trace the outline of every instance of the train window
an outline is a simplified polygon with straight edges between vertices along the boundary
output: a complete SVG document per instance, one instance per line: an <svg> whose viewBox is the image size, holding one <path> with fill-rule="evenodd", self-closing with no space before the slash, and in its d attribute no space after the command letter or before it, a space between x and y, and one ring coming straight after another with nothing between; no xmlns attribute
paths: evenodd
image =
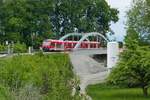
<svg viewBox="0 0 150 100"><path fill-rule="evenodd" d="M68 43L66 42L64 42L64 47L67 48L68 48Z"/></svg>
<svg viewBox="0 0 150 100"><path fill-rule="evenodd" d="M90 48L94 48L94 43L91 43L90 46Z"/></svg>
<svg viewBox="0 0 150 100"><path fill-rule="evenodd" d="M68 48L72 48L72 43L68 43Z"/></svg>
<svg viewBox="0 0 150 100"><path fill-rule="evenodd" d="M62 46L62 44L61 43L57 43L56 47L59 48L63 47Z"/></svg>
<svg viewBox="0 0 150 100"><path fill-rule="evenodd" d="M90 48L94 47L93 46L90 42Z"/></svg>
<svg viewBox="0 0 150 100"><path fill-rule="evenodd" d="M53 42L51 44L52 47L61 48L62 46L62 44L61 43Z"/></svg>
<svg viewBox="0 0 150 100"><path fill-rule="evenodd" d="M55 44L55 42L51 42L51 46L55 47L56 42Z"/></svg>

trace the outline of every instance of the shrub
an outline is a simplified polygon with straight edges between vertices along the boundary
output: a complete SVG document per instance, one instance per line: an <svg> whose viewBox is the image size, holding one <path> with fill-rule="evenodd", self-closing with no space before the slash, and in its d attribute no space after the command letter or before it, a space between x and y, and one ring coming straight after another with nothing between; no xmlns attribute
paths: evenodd
<svg viewBox="0 0 150 100"><path fill-rule="evenodd" d="M19 42L18 42L14 44L13 51L16 53L23 53L27 52L27 48L25 44L23 42L22 44Z"/></svg>
<svg viewBox="0 0 150 100"><path fill-rule="evenodd" d="M150 54L150 48L147 46L136 46L135 49L129 49L125 50L122 54L119 62L118 63L116 68L114 68L109 76L109 82L116 85L124 85L129 86L140 87L143 91L143 93L146 97L148 94L148 89L150 85Z"/></svg>
<svg viewBox="0 0 150 100"><path fill-rule="evenodd" d="M2 44L0 44L0 52L4 52L6 50L6 46Z"/></svg>
<svg viewBox="0 0 150 100"><path fill-rule="evenodd" d="M11 97L11 100L12 100L13 96L12 98L10 91L9 93L9 89L1 85L0 86L0 99L3 100L10 100Z"/></svg>
<svg viewBox="0 0 150 100"><path fill-rule="evenodd" d="M38 53L37 55L15 56L11 58L7 58L3 59L0 60L0 84L10 88L10 90L14 92L13 95L17 94L19 95L14 97L17 98L19 98L25 96L26 98L28 92L30 96L27 97L32 98L32 95L36 96L45 100L50 100L48 99L55 100L77 100L72 98L71 95L71 87L69 86L69 82L73 77L72 67L70 63L68 55L62 54L40 55ZM25 88L27 87L25 86L31 86L29 87ZM34 92L33 94L31 93Z"/></svg>

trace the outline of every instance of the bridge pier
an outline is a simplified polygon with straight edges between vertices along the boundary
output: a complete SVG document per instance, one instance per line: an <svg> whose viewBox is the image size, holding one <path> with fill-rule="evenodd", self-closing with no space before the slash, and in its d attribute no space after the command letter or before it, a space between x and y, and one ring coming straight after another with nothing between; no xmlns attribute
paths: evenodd
<svg viewBox="0 0 150 100"><path fill-rule="evenodd" d="M119 58L119 44L116 42L108 42L107 47L107 67L110 71L113 67L115 67Z"/></svg>

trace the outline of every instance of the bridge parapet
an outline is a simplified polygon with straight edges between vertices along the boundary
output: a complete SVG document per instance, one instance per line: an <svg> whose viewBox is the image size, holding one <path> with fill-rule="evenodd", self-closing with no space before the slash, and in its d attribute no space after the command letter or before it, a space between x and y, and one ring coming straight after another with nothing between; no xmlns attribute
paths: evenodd
<svg viewBox="0 0 150 100"><path fill-rule="evenodd" d="M107 54L107 48L99 48L97 49L83 49L73 50L72 54L79 55L89 55L102 54Z"/></svg>

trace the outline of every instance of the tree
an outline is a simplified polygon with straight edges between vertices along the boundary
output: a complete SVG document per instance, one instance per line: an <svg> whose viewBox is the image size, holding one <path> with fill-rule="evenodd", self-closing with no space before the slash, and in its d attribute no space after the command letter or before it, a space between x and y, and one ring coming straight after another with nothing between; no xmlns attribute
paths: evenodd
<svg viewBox="0 0 150 100"><path fill-rule="evenodd" d="M105 35L106 31L110 30L109 29L110 23L111 21L116 22L118 21L118 15L117 17L118 12L116 9L110 8L110 7L105 0L55 0L51 3L53 4L51 15L50 15L52 26L53 31L57 33L62 33L58 35L63 35L66 33L75 32L73 31L77 30L77 32L91 32L96 31L101 33Z"/></svg>
<svg viewBox="0 0 150 100"><path fill-rule="evenodd" d="M133 31L137 33L138 33L139 37L140 40L142 44L146 44L144 45L150 44L150 29L149 25L150 21L149 19L150 13L150 4L149 0L133 0L132 7L127 13L127 27L129 35L131 33L132 35Z"/></svg>
<svg viewBox="0 0 150 100"><path fill-rule="evenodd" d="M150 1L148 0L134 0L133 3L132 8L128 11L127 16L128 14L127 27L127 34L125 40L125 49L121 55L120 54L120 59L116 67L114 68L109 76L108 81L113 84L118 85L124 85L130 87L138 87L142 88L143 92L143 93L146 97L148 94L148 89L150 85L150 45L149 47L150 41L150 29L149 25L150 21L149 18L150 12L149 7L150 9Z"/></svg>
<svg viewBox="0 0 150 100"><path fill-rule="evenodd" d="M36 2L32 0L4 0L6 1L2 3L0 9L0 20L1 18L0 25L0 32L5 36L5 40L8 40L16 42L18 41L26 43L28 46L31 45L32 45L32 37L34 33L34 38L41 37L45 34L49 33L51 29L50 27L51 27L49 18L50 4L50 0L39 1L37 0ZM47 37L48 38L49 34Z"/></svg>
<svg viewBox="0 0 150 100"><path fill-rule="evenodd" d="M0 36L3 36L3 40L1 39L2 42L6 40L12 40L16 42L18 41L23 42L28 46L33 45L38 48L38 46L34 44L38 44L45 38L49 38L50 35L46 33L56 33L56 38L58 38L65 34L76 31L79 32L89 32L96 31L101 33L105 35L105 34L109 29L110 23L111 21L116 22L117 22L118 18L117 13L118 15L118 11L116 9L110 8L106 1L102 0L35 0L3 0L5 1L0 3ZM41 40L37 43L34 42L38 40Z"/></svg>
<svg viewBox="0 0 150 100"><path fill-rule="evenodd" d="M143 93L146 97L148 94L148 89L150 85L150 47L148 46L143 46L139 45L139 38L137 33L132 33L134 34L128 34L125 41L126 43L126 48L122 54L121 53L120 59L116 67L114 68L109 76L109 82L116 85L124 85L130 87L139 87L143 89Z"/></svg>

